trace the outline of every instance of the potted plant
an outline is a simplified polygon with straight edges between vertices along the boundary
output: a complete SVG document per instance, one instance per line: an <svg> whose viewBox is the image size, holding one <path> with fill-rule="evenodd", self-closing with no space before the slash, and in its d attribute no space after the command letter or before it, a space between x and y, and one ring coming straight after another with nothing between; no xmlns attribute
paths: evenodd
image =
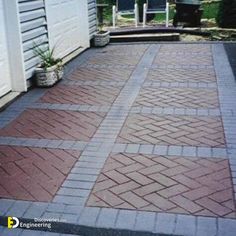
<svg viewBox="0 0 236 236"><path fill-rule="evenodd" d="M54 55L55 47L54 48L50 50L48 46L45 51L39 46L38 45L34 45L34 51L35 55L39 57L41 61L41 63L37 66L35 70L36 78L36 82L37 86L42 87L50 87L54 85L57 82L62 79L64 72L63 64L62 63L62 59L58 58L54 58L53 53Z"/></svg>
<svg viewBox="0 0 236 236"><path fill-rule="evenodd" d="M103 30L103 26L101 25L100 24L99 31L95 34L94 39L94 46L99 47L103 47L107 45L110 41L110 32L108 31Z"/></svg>

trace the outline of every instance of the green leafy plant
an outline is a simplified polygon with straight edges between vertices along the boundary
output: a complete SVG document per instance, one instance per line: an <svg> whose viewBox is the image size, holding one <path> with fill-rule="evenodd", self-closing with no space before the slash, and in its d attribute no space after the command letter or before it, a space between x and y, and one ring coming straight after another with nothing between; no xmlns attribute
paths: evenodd
<svg viewBox="0 0 236 236"><path fill-rule="evenodd" d="M48 46L45 51L38 45L35 42L33 46L34 54L40 58L41 62L40 67L46 69L53 66L57 65L61 67L62 65L62 59L58 58L55 58L54 55L55 48L54 46L51 50Z"/></svg>

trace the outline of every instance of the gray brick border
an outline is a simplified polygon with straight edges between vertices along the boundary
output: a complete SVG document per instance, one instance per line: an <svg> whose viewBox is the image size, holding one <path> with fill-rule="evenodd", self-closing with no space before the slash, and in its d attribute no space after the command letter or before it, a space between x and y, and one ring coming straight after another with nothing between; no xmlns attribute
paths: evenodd
<svg viewBox="0 0 236 236"><path fill-rule="evenodd" d="M42 148L61 149L66 149L83 151L88 143L83 141L73 141L45 139L24 138L6 137L4 137L0 136L0 145L18 146L25 147L35 147Z"/></svg>
<svg viewBox="0 0 236 236"><path fill-rule="evenodd" d="M150 107L136 106L131 108L130 113L133 114L139 113L146 114L166 115L176 115L181 116L179 115L186 116L211 116L213 117L222 115L221 114L220 109L206 109L200 108L196 109L188 108L184 108L166 107Z"/></svg>
<svg viewBox="0 0 236 236"><path fill-rule="evenodd" d="M225 135L228 151L229 156L231 173L233 178L234 190L234 195L236 200L236 184L234 180L236 177L235 172L236 174L236 169L234 164L236 159L236 128L236 108L235 104L236 98L236 82L226 53L223 44L218 44L216 45L212 45L212 49L214 62L214 66L216 74L217 79L219 96L220 104Z"/></svg>
<svg viewBox="0 0 236 236"><path fill-rule="evenodd" d="M112 149L112 153L118 153L122 152L123 153L142 154L163 155L168 156L170 159L172 155L173 156L193 157L212 158L220 158L227 159L228 157L226 148L214 148L208 147L190 146L186 146L166 145L162 145L140 144L131 144L115 143Z"/></svg>
<svg viewBox="0 0 236 236"><path fill-rule="evenodd" d="M160 213L131 210L122 210L105 208L89 207L81 207L77 205L68 205L57 203L41 203L29 202L25 203L20 200L20 204L13 200L7 200L13 206L6 213L0 217L2 222L7 219L3 217L10 215L14 208L15 207L21 207L24 211L23 217L19 209L13 216L19 217L23 222L27 219L33 219L33 217L37 217L54 218L60 220L56 228L57 232L61 232L69 234L79 233L82 235L89 235L88 230L96 235L109 235L110 229L114 234L117 230L126 232L128 235L132 233L135 235L142 236L143 232L150 233L147 235L159 235L206 236L234 236L236 231L236 219L229 219L209 217L185 215L166 213ZM1 226L0 225L0 230L7 233L9 230ZM70 222L70 227L65 227L66 221ZM25 235L33 231L30 230L20 235ZM38 212L39 207L43 208L44 212L40 211ZM1 202L6 201L1 198ZM44 234L48 235L49 231ZM23 229L19 229L20 233ZM38 233L42 231L34 231Z"/></svg>
<svg viewBox="0 0 236 236"><path fill-rule="evenodd" d="M217 88L217 84L213 82L206 83L202 82L172 82L174 83L166 82L158 82L146 81L143 86L144 88L147 87L153 87L170 88L193 88L210 89L215 89Z"/></svg>

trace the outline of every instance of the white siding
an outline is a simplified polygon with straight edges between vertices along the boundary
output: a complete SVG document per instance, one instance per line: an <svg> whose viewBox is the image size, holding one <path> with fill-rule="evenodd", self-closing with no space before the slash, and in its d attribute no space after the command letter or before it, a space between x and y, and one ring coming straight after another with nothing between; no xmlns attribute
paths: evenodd
<svg viewBox="0 0 236 236"><path fill-rule="evenodd" d="M4 13L3 0L0 0L0 97L4 95L11 90L11 80L9 64L8 51L7 38L5 26L5 17Z"/></svg>
<svg viewBox="0 0 236 236"><path fill-rule="evenodd" d="M94 37L93 36L97 29L97 25L96 10L96 0L88 0L88 8L89 14L88 12L89 20L89 29L90 39Z"/></svg>
<svg viewBox="0 0 236 236"><path fill-rule="evenodd" d="M33 75L35 67L39 62L39 59L35 56L32 48L34 43L39 44L46 48L48 44L47 28L46 21L46 14L45 9L44 0L18 0L19 3L20 21L22 37L23 48L25 67L26 79L29 79Z"/></svg>

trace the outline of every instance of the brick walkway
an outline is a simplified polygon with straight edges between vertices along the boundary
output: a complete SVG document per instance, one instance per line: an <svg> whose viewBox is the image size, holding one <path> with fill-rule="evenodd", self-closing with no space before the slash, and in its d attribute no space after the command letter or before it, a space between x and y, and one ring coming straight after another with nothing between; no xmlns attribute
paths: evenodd
<svg viewBox="0 0 236 236"><path fill-rule="evenodd" d="M232 236L236 234L235 223L236 214L235 201L236 179L236 128L235 90L236 84L230 73L216 66L223 62L225 70L229 69L222 45L198 44L140 44L135 45L119 45L86 51L79 59L66 78L52 89L34 89L19 99L0 115L0 211L2 215L14 215L22 218L49 217L65 219L70 223L92 227L114 228L189 236L217 235Z"/></svg>

